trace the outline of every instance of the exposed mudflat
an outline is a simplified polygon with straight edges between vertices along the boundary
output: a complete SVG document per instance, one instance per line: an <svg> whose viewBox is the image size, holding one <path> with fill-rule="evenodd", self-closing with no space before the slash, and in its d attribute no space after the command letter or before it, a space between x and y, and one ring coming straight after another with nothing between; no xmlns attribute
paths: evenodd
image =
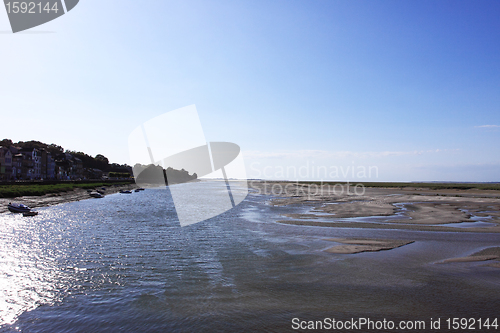
<svg viewBox="0 0 500 333"><path fill-rule="evenodd" d="M500 247L490 247L474 253L468 256L464 257L453 258L447 259L439 263L448 263L469 262L492 261L488 266L500 268Z"/></svg>
<svg viewBox="0 0 500 333"><path fill-rule="evenodd" d="M270 202L276 206L300 205L312 207L308 212L284 214L285 219L277 222L288 224L345 228L401 229L408 230L451 232L500 232L500 193L496 191L464 190L439 190L380 188L363 188L345 187L326 185L307 185L290 182L254 182L250 185L261 193L272 194L278 196Z"/></svg>
<svg viewBox="0 0 500 333"><path fill-rule="evenodd" d="M16 202L24 204L32 208L51 206L64 203L89 199L90 200L104 200L102 199L96 199L89 196L88 190L77 188L73 190L66 192L48 194L41 196L27 196L16 198L0 198L0 213L8 212L7 204L11 202ZM105 186L104 196L111 194L113 194L125 189L130 190L138 187L134 184L130 184L126 185L115 185Z"/></svg>
<svg viewBox="0 0 500 333"><path fill-rule="evenodd" d="M337 245L329 248L324 251L329 253L344 254L351 254L365 252L374 252L386 250L389 250L409 244L415 241L392 240L374 239L353 239L337 238L327 239L327 240L338 243L342 243L344 245Z"/></svg>

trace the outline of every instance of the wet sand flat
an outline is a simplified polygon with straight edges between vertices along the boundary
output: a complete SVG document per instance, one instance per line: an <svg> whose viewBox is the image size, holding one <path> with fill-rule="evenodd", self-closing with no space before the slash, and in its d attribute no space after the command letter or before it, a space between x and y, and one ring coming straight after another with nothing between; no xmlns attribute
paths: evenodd
<svg viewBox="0 0 500 333"><path fill-rule="evenodd" d="M391 250L405 245L413 243L415 241L394 240L372 239L354 239L336 238L326 239L327 240L343 244L345 245L337 245L329 248L325 250L325 252L339 254L352 254L364 252L375 252L387 250Z"/></svg>
<svg viewBox="0 0 500 333"><path fill-rule="evenodd" d="M276 206L300 205L313 207L306 213L291 213L282 215L290 219L276 221L280 223L299 225L345 228L396 229L443 232L480 232L495 233L500 232L500 195L499 191L473 190L432 190L413 188L408 189L388 188L366 188L361 192L359 187L357 193L352 189L342 192L330 185L314 186L297 183L277 182L273 183L261 182L253 182L250 186L262 193L277 195L270 203ZM347 221L339 219L360 218L365 217L381 217L377 220L365 221ZM475 225L479 218L487 218L486 223ZM459 227L462 222L471 223L469 227ZM277 188L282 189L278 197L276 192Z"/></svg>
<svg viewBox="0 0 500 333"><path fill-rule="evenodd" d="M358 228L377 229L400 230L428 231L433 232L463 232L486 233L496 233L500 232L500 226L489 227L463 228L440 226L432 226L409 224L386 223L384 224L380 223L362 222L320 222L307 220L279 220L276 222L285 224L309 226L321 227L344 228Z"/></svg>
<svg viewBox="0 0 500 333"><path fill-rule="evenodd" d="M491 265L494 267L500 267L500 247L491 247L474 253L468 256L464 257L453 258L447 259L440 263L447 263L468 262L488 261L491 260L499 260Z"/></svg>

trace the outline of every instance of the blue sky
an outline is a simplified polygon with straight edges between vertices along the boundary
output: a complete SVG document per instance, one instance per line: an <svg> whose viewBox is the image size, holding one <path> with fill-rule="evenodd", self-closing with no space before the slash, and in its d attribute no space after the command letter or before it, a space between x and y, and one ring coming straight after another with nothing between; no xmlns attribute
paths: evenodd
<svg viewBox="0 0 500 333"><path fill-rule="evenodd" d="M313 179L312 168L320 166L341 169L377 166L378 172L371 181L500 181L500 3L496 1L315 1L111 1L82 0L72 11L56 20L22 33L12 34L6 13L0 9L0 110L2 118L1 136L15 140L37 140L96 155L100 153L119 163L128 163L127 139L130 132L142 122L166 112L192 104L197 107L207 140L236 142L243 149L249 177L262 177L266 167L268 178L295 178L288 174L281 175L280 170L304 167L310 169L307 179ZM351 174L330 180L360 180Z"/></svg>

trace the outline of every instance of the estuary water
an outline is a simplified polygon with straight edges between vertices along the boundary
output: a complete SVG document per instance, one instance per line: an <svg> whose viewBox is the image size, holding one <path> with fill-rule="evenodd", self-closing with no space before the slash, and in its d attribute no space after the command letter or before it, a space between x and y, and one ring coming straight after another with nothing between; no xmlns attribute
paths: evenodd
<svg viewBox="0 0 500 333"><path fill-rule="evenodd" d="M38 209L40 215L30 218L10 213L0 214L0 332L95 332L138 331L159 332L262 331L273 332L292 331L292 319L321 320L326 317L347 320L360 317L393 320L426 320L453 317L494 318L500 306L500 270L477 263L435 264L446 258L464 256L488 246L499 246L499 234L451 233L436 233L412 231L310 227L278 224L282 214L301 211L305 207L274 207L268 203L271 197L252 193L236 208L209 220L180 228L169 189L148 189L134 194L113 194L101 199L91 199ZM325 239L333 237L366 237L416 240L412 244L389 251L343 255L325 253L325 249L336 244ZM223 191L225 183L200 185L219 186Z"/></svg>

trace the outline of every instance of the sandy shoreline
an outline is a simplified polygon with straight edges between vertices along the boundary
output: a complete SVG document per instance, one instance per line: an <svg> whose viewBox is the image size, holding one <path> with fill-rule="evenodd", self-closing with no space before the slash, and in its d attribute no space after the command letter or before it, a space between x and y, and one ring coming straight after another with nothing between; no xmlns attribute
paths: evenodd
<svg viewBox="0 0 500 333"><path fill-rule="evenodd" d="M100 200L90 197L86 189L75 188L74 190L65 192L46 194L42 196L26 196L15 198L0 198L0 213L8 212L7 204L11 202L16 202L24 204L32 208L44 207L81 200ZM111 184L107 186L102 186L106 189L104 192L104 196L116 193L122 190L131 190L139 187L135 184L119 185ZM101 187L95 188L101 190Z"/></svg>
<svg viewBox="0 0 500 333"><path fill-rule="evenodd" d="M345 244L333 246L324 251L330 253L343 254L352 254L366 252L376 252L380 251L389 250L413 243L414 241L397 240L377 239L357 239L336 238L326 239L326 240L338 243Z"/></svg>

